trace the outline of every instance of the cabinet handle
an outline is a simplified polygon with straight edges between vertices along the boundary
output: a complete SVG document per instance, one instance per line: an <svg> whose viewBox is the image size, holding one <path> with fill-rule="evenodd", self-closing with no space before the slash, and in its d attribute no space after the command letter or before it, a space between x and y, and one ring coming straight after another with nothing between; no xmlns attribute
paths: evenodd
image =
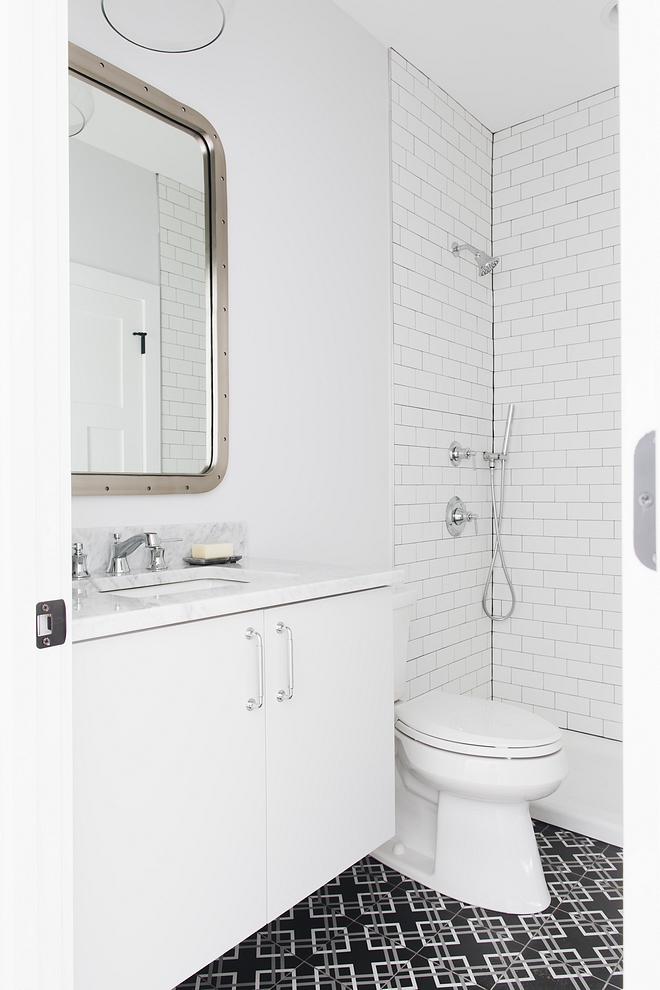
<svg viewBox="0 0 660 990"><path fill-rule="evenodd" d="M279 634L286 632L287 636L288 654L288 691L281 690L277 692L277 701L292 700L294 692L294 672L293 649L293 636L291 628L280 621L276 625L276 632Z"/></svg>
<svg viewBox="0 0 660 990"><path fill-rule="evenodd" d="M264 659L263 640L261 634L250 626L245 633L246 639L251 640L256 637L258 656L258 702L253 698L248 699L246 703L246 707L248 711L262 708L264 701Z"/></svg>

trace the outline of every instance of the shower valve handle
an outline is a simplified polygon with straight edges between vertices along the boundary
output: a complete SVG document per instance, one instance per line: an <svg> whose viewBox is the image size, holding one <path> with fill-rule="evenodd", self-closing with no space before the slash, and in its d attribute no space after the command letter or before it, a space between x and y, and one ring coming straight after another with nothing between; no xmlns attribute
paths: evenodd
<svg viewBox="0 0 660 990"><path fill-rule="evenodd" d="M468 522L473 522L475 527L475 535L478 535L477 521L478 517L477 513L469 511L460 497L456 496L449 500L446 511L446 526L451 535L455 537L461 535L465 527Z"/></svg>

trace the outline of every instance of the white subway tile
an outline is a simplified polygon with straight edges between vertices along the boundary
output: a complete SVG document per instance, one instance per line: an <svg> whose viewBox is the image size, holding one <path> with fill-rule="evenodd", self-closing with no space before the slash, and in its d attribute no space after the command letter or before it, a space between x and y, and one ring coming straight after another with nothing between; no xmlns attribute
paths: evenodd
<svg viewBox="0 0 660 990"><path fill-rule="evenodd" d="M587 144L577 149L578 157L578 164L591 161L609 156L615 153L615 145L613 136L608 136L599 141Z"/></svg>
<svg viewBox="0 0 660 990"><path fill-rule="evenodd" d="M618 543L612 535L619 502L613 475L618 455L616 358L618 269L611 250L618 244L617 169L614 90L493 135L493 215L491 219L490 133L418 70L393 55L393 123L396 409L397 473L397 559L423 587L411 651L409 696L436 687L488 697L490 678L489 626L479 602L488 562L488 535L452 541L444 530L444 507L457 485L486 518L489 498L487 479L470 467L449 467L446 450L453 437L478 449L489 448L493 360L496 371L497 435L502 433L503 403L516 402L507 508L502 526L520 596L515 616L494 632L494 693L582 731L618 734L618 706L611 693L620 679L619 654L615 646L618 624ZM453 239L488 245L491 238L502 263L490 285L476 280L473 261L447 257ZM495 585L496 601L505 601L507 591L498 575ZM496 317L493 357L490 321L493 301ZM401 168L403 150L413 157ZM512 680L522 670L522 683Z"/></svg>

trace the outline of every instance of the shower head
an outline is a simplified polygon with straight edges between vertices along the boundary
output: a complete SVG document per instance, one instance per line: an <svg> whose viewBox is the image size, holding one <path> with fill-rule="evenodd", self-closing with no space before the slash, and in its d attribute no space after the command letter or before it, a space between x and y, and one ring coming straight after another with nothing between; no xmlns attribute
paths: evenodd
<svg viewBox="0 0 660 990"><path fill-rule="evenodd" d="M499 262L499 258L490 256L485 252L477 249L473 246L469 244L458 245L458 242L453 242L451 249L453 254L458 257L460 251L464 249L468 249L475 255L475 259L478 265L479 270L478 272L479 276L484 276L490 274Z"/></svg>
<svg viewBox="0 0 660 990"><path fill-rule="evenodd" d="M498 264L500 259L496 257L489 256L484 252L479 252L476 256L477 263L479 267L479 275L484 276L490 274Z"/></svg>

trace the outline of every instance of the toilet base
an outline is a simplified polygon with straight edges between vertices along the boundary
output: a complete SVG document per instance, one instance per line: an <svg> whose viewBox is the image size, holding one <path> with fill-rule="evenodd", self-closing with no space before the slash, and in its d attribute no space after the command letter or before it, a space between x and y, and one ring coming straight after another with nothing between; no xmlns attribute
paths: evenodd
<svg viewBox="0 0 660 990"><path fill-rule="evenodd" d="M507 802L477 801L441 791L439 795L435 860L413 848L408 837L408 846L396 836L376 849L372 855L395 870L441 893L460 901L494 911L521 915L537 913L547 909L551 898L544 877L527 801Z"/></svg>

